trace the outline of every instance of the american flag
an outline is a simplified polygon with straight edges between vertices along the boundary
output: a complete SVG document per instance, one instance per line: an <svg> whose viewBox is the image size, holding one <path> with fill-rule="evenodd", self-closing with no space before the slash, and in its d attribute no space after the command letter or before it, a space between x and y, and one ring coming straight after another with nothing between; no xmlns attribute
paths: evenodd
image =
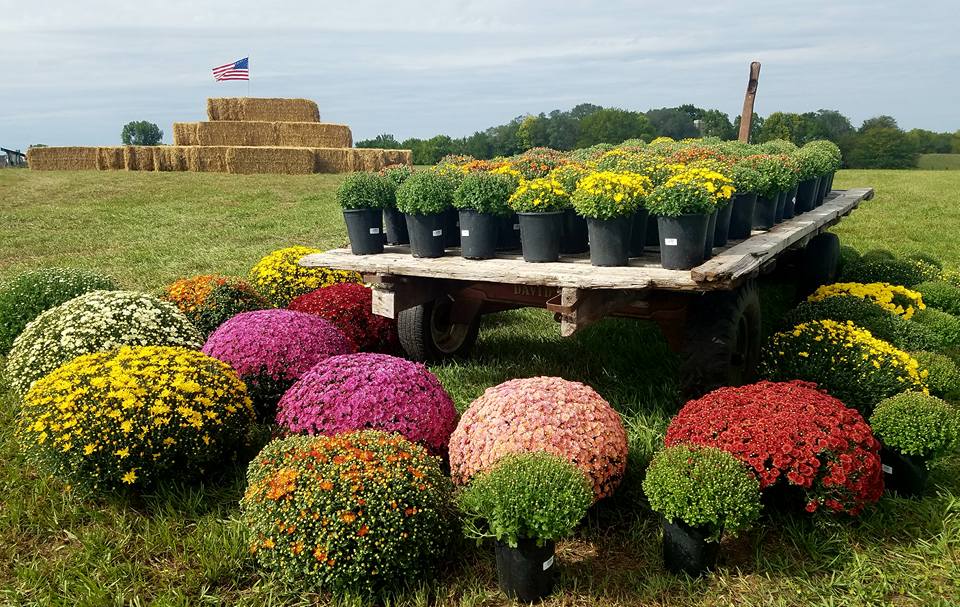
<svg viewBox="0 0 960 607"><path fill-rule="evenodd" d="M245 80L249 80L249 57L244 58L218 67L213 68L212 72L216 81Z"/></svg>

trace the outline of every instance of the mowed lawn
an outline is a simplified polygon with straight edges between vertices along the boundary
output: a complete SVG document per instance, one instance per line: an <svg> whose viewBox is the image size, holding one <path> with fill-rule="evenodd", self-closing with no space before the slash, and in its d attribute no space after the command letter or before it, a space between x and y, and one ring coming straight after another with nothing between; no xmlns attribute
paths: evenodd
<svg viewBox="0 0 960 607"><path fill-rule="evenodd" d="M488 316L473 359L433 368L462 410L487 387L513 377L549 374L590 383L623 414L631 442L631 471L617 497L594 508L574 538L559 545L560 583L547 605L799 605L957 605L960 595L960 457L941 461L932 471L931 488L922 501L886 498L860 518L768 515L753 531L725 541L720 569L706 579L692 580L667 575L660 565L658 520L642 502L638 472L660 442L662 430L679 405L676 362L656 328L641 322L604 320L571 339L561 339L551 316L536 310ZM0 397L0 605L235 605L363 604L359 598L304 594L259 574L248 552L236 505L244 486L241 467L200 486L176 487L131 501L80 499L25 464L11 432L17 404L10 395ZM345 244L344 229L332 195L340 179L335 176L246 176L174 173L79 172L49 173L0 170L0 279L30 268L60 264L96 268L114 275L128 288L154 291L176 278L198 273L244 274L262 255L293 243L324 248ZM834 187L873 186L878 195L835 228L845 242L862 250L880 246L901 253L924 251L941 258L949 267L960 267L960 171L844 171ZM415 584L389 601L398 605L507 605L496 586L492 547L463 543L444 559L436 580Z"/></svg>

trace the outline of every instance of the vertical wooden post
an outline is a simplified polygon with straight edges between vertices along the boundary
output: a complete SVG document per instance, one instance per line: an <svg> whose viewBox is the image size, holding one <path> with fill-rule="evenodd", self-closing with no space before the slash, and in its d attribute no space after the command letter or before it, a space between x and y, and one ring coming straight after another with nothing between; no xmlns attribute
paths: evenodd
<svg viewBox="0 0 960 607"><path fill-rule="evenodd" d="M749 142L750 135L753 118L753 112L761 64L755 61L750 64L750 74L746 91L741 118L739 134L739 140L745 143Z"/></svg>

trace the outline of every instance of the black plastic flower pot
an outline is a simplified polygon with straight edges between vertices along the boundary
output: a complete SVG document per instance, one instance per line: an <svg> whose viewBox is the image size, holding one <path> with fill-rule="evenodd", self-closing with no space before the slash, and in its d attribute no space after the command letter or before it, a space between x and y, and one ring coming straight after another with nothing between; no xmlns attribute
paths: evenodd
<svg viewBox="0 0 960 607"><path fill-rule="evenodd" d="M444 222L443 230L444 232L444 246L448 248L459 247L460 243L459 216L457 209L451 208L443 212Z"/></svg>
<svg viewBox="0 0 960 607"><path fill-rule="evenodd" d="M499 228L498 232L497 251L508 251L519 250L521 246L520 229L518 216L515 213L508 216L498 218Z"/></svg>
<svg viewBox="0 0 960 607"><path fill-rule="evenodd" d="M786 199L787 192L781 191L777 196L776 200L775 219L775 223L781 223L784 218Z"/></svg>
<svg viewBox="0 0 960 607"><path fill-rule="evenodd" d="M769 230L776 224L776 213L778 196L775 195L771 198L761 196L757 196L753 220L753 228L761 230Z"/></svg>
<svg viewBox="0 0 960 607"><path fill-rule="evenodd" d="M831 172L829 175L827 189L826 188L827 193L831 192L833 188L833 184L835 175L835 172Z"/></svg>
<svg viewBox="0 0 960 607"><path fill-rule="evenodd" d="M606 220L587 218L590 246L590 258L592 266L628 266L630 245L634 219L632 215Z"/></svg>
<svg viewBox="0 0 960 607"><path fill-rule="evenodd" d="M649 221L649 212L645 209L641 208L636 211L633 216L633 221L629 251L629 257L635 257L642 256L647 243L648 225L657 223Z"/></svg>
<svg viewBox="0 0 960 607"><path fill-rule="evenodd" d="M674 217L657 217L660 240L660 254L662 267L666 269L690 269L702 263L704 259L704 252L708 219L708 214L690 214Z"/></svg>
<svg viewBox="0 0 960 607"><path fill-rule="evenodd" d="M589 248L588 241L588 232L586 219L580 216L572 209L566 209L563 215L563 227L561 239L560 252L563 254L578 254L586 252Z"/></svg>
<svg viewBox="0 0 960 607"><path fill-rule="evenodd" d="M357 255L365 255L382 253L384 245L382 210L376 209L344 209L343 214L351 246L352 254Z"/></svg>
<svg viewBox="0 0 960 607"><path fill-rule="evenodd" d="M527 539L519 539L516 549L498 540L495 547L498 582L501 589L507 596L523 603L532 603L539 602L550 595L553 591L556 570L554 566L555 552L555 543L551 541L545 542L543 546L537 546L535 540Z"/></svg>
<svg viewBox="0 0 960 607"><path fill-rule="evenodd" d="M791 190L786 193L785 205L783 215L784 219L792 219L795 215L795 207L797 192L797 186L794 186Z"/></svg>
<svg viewBox="0 0 960 607"><path fill-rule="evenodd" d="M386 238L386 243L393 245L409 244L409 237L405 218L402 212L395 209L383 209L383 219Z"/></svg>
<svg viewBox="0 0 960 607"><path fill-rule="evenodd" d="M443 214L416 215L406 214L406 220L409 237L411 253L414 257L429 258L441 257L444 253L445 243L445 225L448 221Z"/></svg>
<svg viewBox="0 0 960 607"><path fill-rule="evenodd" d="M459 219L461 250L462 257L469 259L489 259L495 256L497 238L499 229L499 218L495 215L479 213L473 210L459 210Z"/></svg>
<svg viewBox="0 0 960 607"><path fill-rule="evenodd" d="M713 211L708 217L707 226L704 243L704 260L710 259L712 257L712 253L714 246L715 231L718 215L718 211Z"/></svg>
<svg viewBox="0 0 960 607"><path fill-rule="evenodd" d="M828 189L830 182L829 183L830 178L829 174L825 174L820 176L819 187L817 197L817 206L821 206L825 202L825 197L829 190Z"/></svg>
<svg viewBox="0 0 960 607"><path fill-rule="evenodd" d="M741 240L750 237L752 231L754 215L757 198L756 193L744 193L742 194L736 194L734 198L731 202L731 217L728 234L728 239Z"/></svg>
<svg viewBox="0 0 960 607"><path fill-rule="evenodd" d="M884 445L880 452L882 470L884 475L884 485L887 490L895 492L901 496L911 498L921 496L926 488L928 476L928 471L926 457L906 455Z"/></svg>
<svg viewBox="0 0 960 607"><path fill-rule="evenodd" d="M812 178L799 182L796 196L795 213L800 214L812 210L815 204L815 199L819 185L819 180L816 178Z"/></svg>
<svg viewBox="0 0 960 607"><path fill-rule="evenodd" d="M523 259L527 262L537 263L558 261L559 257L564 212L519 213L519 218L521 237L521 244Z"/></svg>
<svg viewBox="0 0 960 607"><path fill-rule="evenodd" d="M709 530L703 527L693 527L679 520L673 523L663 519L663 538L662 542L664 566L669 571L675 574L685 574L695 577L701 576L715 567L720 544L716 542L709 542L705 539L710 535Z"/></svg>
<svg viewBox="0 0 960 607"><path fill-rule="evenodd" d="M725 202L724 206L718 209L716 224L714 232L714 247L726 246L728 240L733 208L732 200Z"/></svg>
<svg viewBox="0 0 960 607"><path fill-rule="evenodd" d="M659 247L659 229L658 222L654 220L648 220L646 234L646 246L651 247Z"/></svg>

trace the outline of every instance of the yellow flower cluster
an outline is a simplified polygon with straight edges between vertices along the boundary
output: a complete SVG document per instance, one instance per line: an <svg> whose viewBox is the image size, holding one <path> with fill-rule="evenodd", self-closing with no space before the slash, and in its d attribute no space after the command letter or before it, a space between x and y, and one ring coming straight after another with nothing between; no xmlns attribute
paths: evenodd
<svg viewBox="0 0 960 607"><path fill-rule="evenodd" d="M142 346L79 356L35 383L24 399L16 431L26 448L47 471L83 486L113 488L128 485L144 486L168 476L183 478L217 464L241 445L248 425L254 418L254 411L243 382L227 364L196 351L178 347Z"/></svg>
<svg viewBox="0 0 960 607"><path fill-rule="evenodd" d="M822 286L808 297L808 301L820 301L829 297L838 296L852 296L871 301L887 310L909 320L915 312L926 308L920 293L899 285L892 285L888 283L836 283Z"/></svg>
<svg viewBox="0 0 960 607"><path fill-rule="evenodd" d="M605 220L633 214L652 189L652 182L648 177L634 173L606 171L600 171L589 174L578 182L572 200L575 209L581 216Z"/></svg>
<svg viewBox="0 0 960 607"><path fill-rule="evenodd" d="M778 380L800 379L814 382L849 406L856 407L867 415L877 402L894 394L909 390L927 393L926 378L928 374L911 355L882 340L876 338L868 331L849 321L817 320L799 324L792 329L773 335L764 355L760 370L767 378Z"/></svg>
<svg viewBox="0 0 960 607"><path fill-rule="evenodd" d="M301 246L294 246L272 252L259 261L250 271L250 279L257 291L276 307L284 307L294 298L322 287L338 283L360 283L362 278L356 272L317 267L305 267L299 265L299 260L306 255L320 252L319 250Z"/></svg>
<svg viewBox="0 0 960 607"><path fill-rule="evenodd" d="M509 203L514 210L520 212L548 212L564 210L569 204L570 194L556 178L550 176L528 180L521 180L517 188L510 198Z"/></svg>
<svg viewBox="0 0 960 607"><path fill-rule="evenodd" d="M714 170L702 167L688 166L685 169L679 170L671 177L667 181L665 185L668 187L684 185L691 185L703 188L713 197L716 204L730 199L736 191L730 178Z"/></svg>

